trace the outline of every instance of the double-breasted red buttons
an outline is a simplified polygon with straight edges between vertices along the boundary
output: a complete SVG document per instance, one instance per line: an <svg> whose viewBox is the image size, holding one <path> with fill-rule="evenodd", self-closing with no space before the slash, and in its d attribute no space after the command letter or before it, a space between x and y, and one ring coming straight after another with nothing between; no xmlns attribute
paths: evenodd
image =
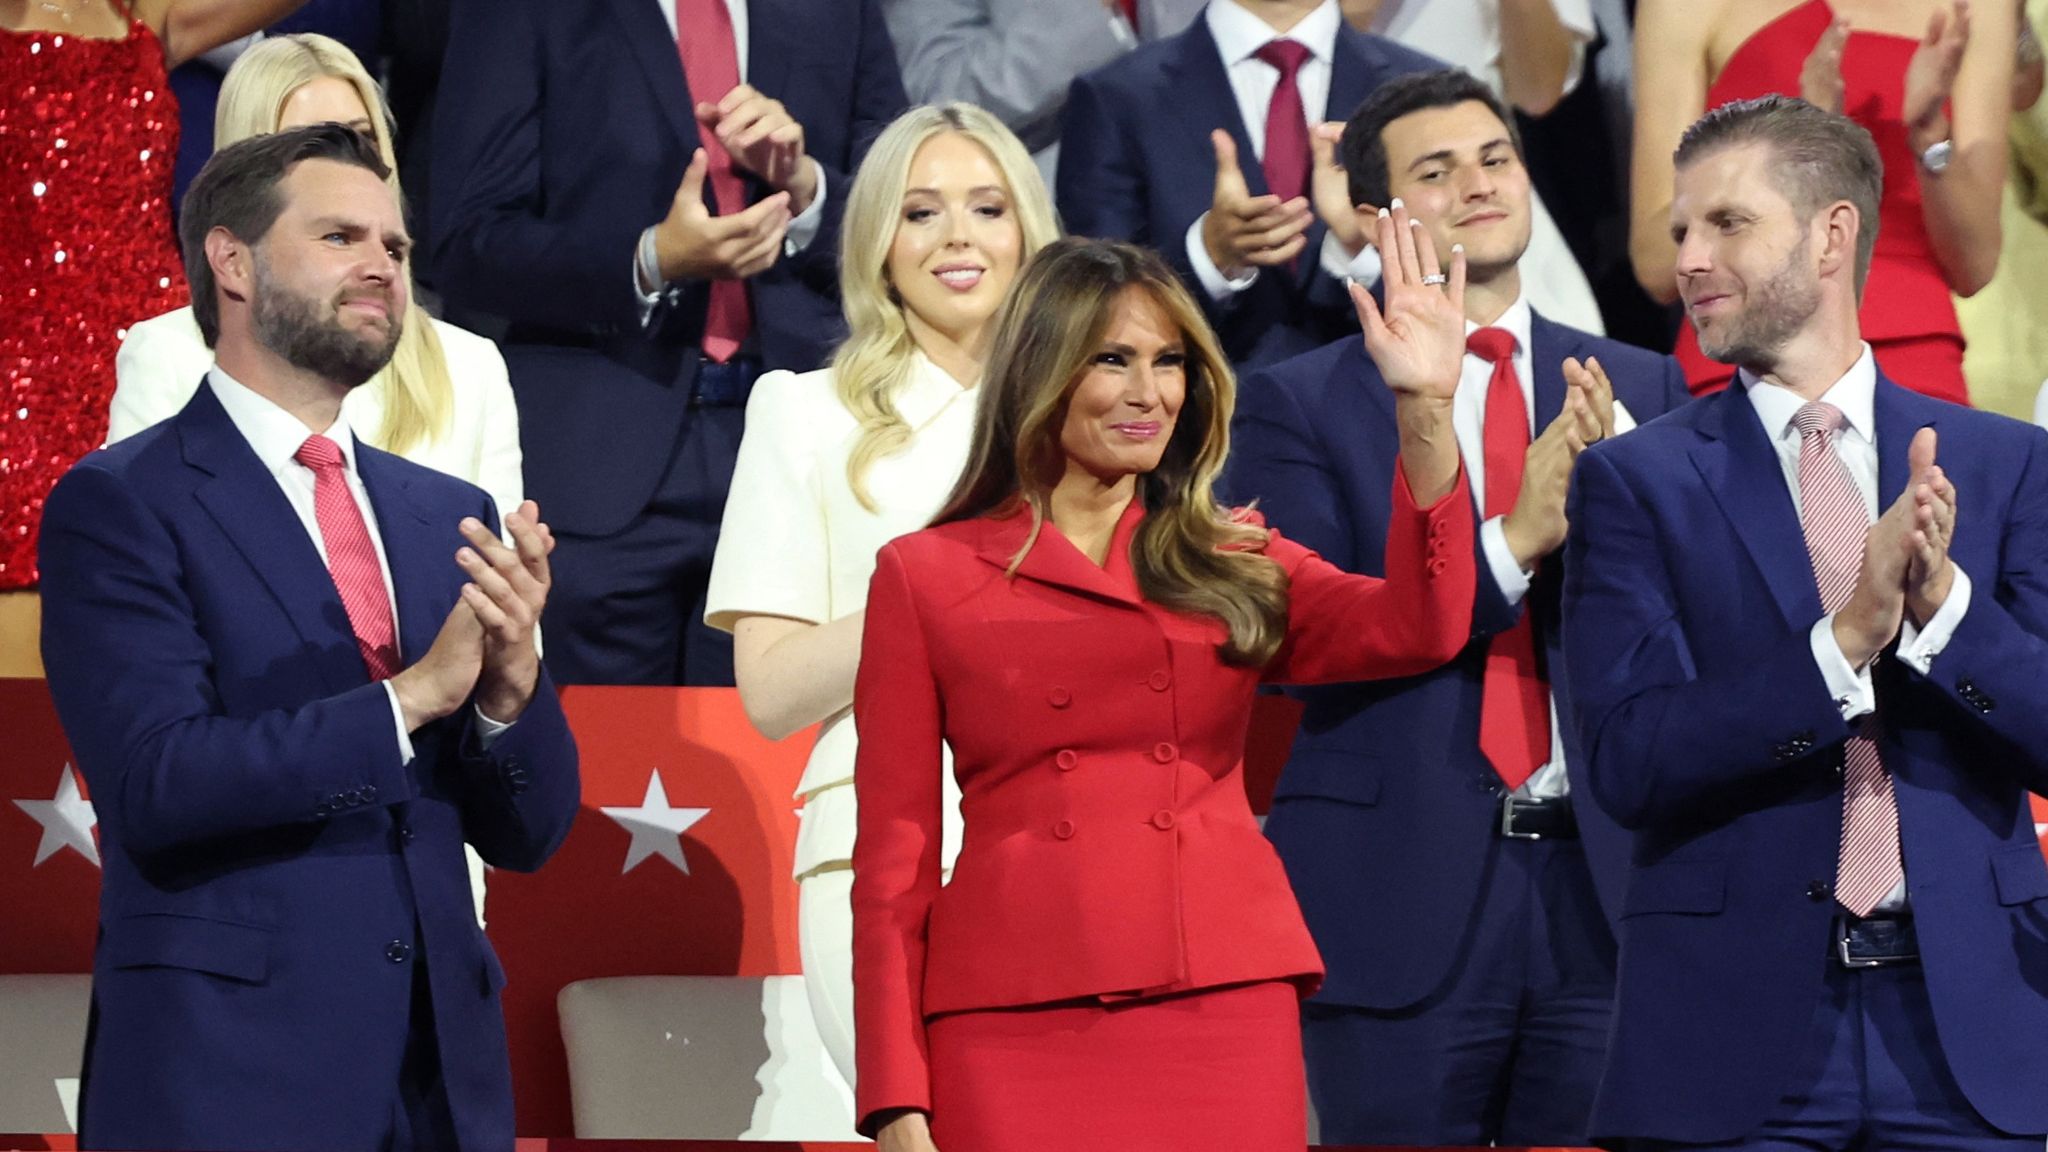
<svg viewBox="0 0 2048 1152"><path fill-rule="evenodd" d="M1065 686L1054 686L1048 694L1048 701L1053 708L1067 708L1072 702L1072 694Z"/></svg>
<svg viewBox="0 0 2048 1152"><path fill-rule="evenodd" d="M1060 840L1070 840L1075 834L1076 828L1072 821L1063 819L1054 824L1052 830L1053 835Z"/></svg>
<svg viewBox="0 0 2048 1152"><path fill-rule="evenodd" d="M1176 817L1173 811L1166 809L1161 809L1152 816L1151 821L1154 826L1161 830L1169 830L1173 828L1176 822Z"/></svg>
<svg viewBox="0 0 2048 1152"><path fill-rule="evenodd" d="M1153 750L1153 755L1156 761L1163 764L1172 763L1178 758L1178 751L1175 745L1169 742L1159 742Z"/></svg>
<svg viewBox="0 0 2048 1152"><path fill-rule="evenodd" d="M1164 692L1171 686L1172 680L1171 675L1164 669L1153 672L1148 678L1147 683L1152 690L1159 692Z"/></svg>
<svg viewBox="0 0 2048 1152"><path fill-rule="evenodd" d="M1056 766L1062 771L1071 771L1078 766L1078 755L1073 749L1063 749L1058 751L1055 757Z"/></svg>

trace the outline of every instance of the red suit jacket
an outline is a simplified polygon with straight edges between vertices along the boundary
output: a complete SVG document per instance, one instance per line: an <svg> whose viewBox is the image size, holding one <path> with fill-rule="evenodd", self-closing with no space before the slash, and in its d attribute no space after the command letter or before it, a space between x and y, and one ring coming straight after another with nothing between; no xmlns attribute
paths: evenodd
<svg viewBox="0 0 2048 1152"><path fill-rule="evenodd" d="M1260 681L1316 683L1419 674L1452 659L1468 641L1475 586L1473 501L1462 475L1455 490L1428 510L1416 509L1404 478L1396 477L1385 580L1349 574L1273 532L1263 550L1291 576L1286 644L1265 668L1231 667L1218 654L1227 632L1219 620L1174 612L1143 600L1129 561L1129 542L1144 513L1135 500L1117 528L1106 566L1096 567L1048 522L1012 579L1004 572L1028 538L1027 514L953 522L902 537L881 549L872 583L855 702L859 823L853 892L859 1109L863 1124L882 1109L930 1107L924 1020L939 1013L1100 997L1119 998L1286 978L1312 991L1323 970L1278 859L1251 815L1240 775L1250 708ZM941 740L950 744L963 797L965 840L949 884L940 887Z"/></svg>

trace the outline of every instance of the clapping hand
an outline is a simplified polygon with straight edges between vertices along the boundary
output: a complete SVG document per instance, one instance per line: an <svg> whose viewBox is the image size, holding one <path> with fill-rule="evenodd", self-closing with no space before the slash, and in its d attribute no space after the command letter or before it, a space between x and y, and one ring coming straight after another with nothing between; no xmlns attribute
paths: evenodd
<svg viewBox="0 0 2048 1152"><path fill-rule="evenodd" d="M1930 19L1928 28L1910 60L1905 77L1902 117L1909 131L1911 145L1917 152L1950 136L1947 107L1971 32L1968 0L1955 0L1952 13L1937 8Z"/></svg>
<svg viewBox="0 0 2048 1152"><path fill-rule="evenodd" d="M790 194L791 212L801 214L816 196L817 170L806 154L803 125L792 117L781 102L740 83L716 103L700 102L693 109L698 123L713 134L738 168L752 173L772 187Z"/></svg>
<svg viewBox="0 0 2048 1152"><path fill-rule="evenodd" d="M1843 110L1845 89L1842 71L1842 57L1851 28L1847 17L1836 16L1804 61L1800 74L1800 95L1806 101L1828 112L1839 113Z"/></svg>
<svg viewBox="0 0 2048 1152"><path fill-rule="evenodd" d="M1905 578L1905 608L1918 626L1924 627L1945 601L1953 585L1954 566L1949 554L1954 535L1957 507L1955 489L1935 460L1936 434L1933 428L1924 428L1916 435L1909 450L1909 467L1913 480L1908 494L1913 502L1913 526L1909 537L1910 549Z"/></svg>
<svg viewBox="0 0 2048 1152"><path fill-rule="evenodd" d="M535 636L552 582L548 559L555 541L531 499L504 518L514 546L508 547L479 520L467 517L459 527L469 546L457 552L457 561L472 581L461 589L462 599L482 627L482 665L477 687L477 705L488 718L501 723L513 723L531 699L538 682L540 664Z"/></svg>
<svg viewBox="0 0 2048 1152"><path fill-rule="evenodd" d="M1306 232L1315 217L1306 198L1298 197L1284 202L1276 195L1253 196L1240 167L1235 142L1228 132L1218 128L1211 135L1216 164L1211 207L1202 220L1201 240L1211 260L1226 277L1237 277L1250 268L1283 265L1295 260L1306 244Z"/></svg>

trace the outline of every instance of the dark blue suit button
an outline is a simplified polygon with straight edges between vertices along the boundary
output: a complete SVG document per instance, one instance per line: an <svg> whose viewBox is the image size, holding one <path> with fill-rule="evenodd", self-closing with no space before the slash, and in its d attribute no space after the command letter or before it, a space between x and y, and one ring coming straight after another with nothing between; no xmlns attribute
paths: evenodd
<svg viewBox="0 0 2048 1152"><path fill-rule="evenodd" d="M375 800L378 791L374 785L366 785L361 789L365 802L371 802Z"/></svg>
<svg viewBox="0 0 2048 1152"><path fill-rule="evenodd" d="M397 964L405 963L412 955L412 946L402 941L394 940L387 945L385 954L390 962Z"/></svg>
<svg viewBox="0 0 2048 1152"><path fill-rule="evenodd" d="M413 827L409 824L402 826L399 830L399 835L402 842L406 844L412 843L416 837L416 833Z"/></svg>
<svg viewBox="0 0 2048 1152"><path fill-rule="evenodd" d="M1829 899L1832 894L1832 887L1827 881L1816 879L1809 882L1806 888L1806 896L1810 901L1819 902Z"/></svg>

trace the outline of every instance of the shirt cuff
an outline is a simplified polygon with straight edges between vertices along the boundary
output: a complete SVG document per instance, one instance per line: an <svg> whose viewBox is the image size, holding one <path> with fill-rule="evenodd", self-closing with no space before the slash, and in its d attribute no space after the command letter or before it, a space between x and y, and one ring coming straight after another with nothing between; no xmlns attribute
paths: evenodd
<svg viewBox="0 0 2048 1152"><path fill-rule="evenodd" d="M403 711L395 690L388 679L383 682L391 708L398 747L401 757L401 765L409 764L415 758L415 751L406 727Z"/></svg>
<svg viewBox="0 0 2048 1152"><path fill-rule="evenodd" d="M1971 585L1966 573L1956 565L1952 586L1946 599L1924 628L1916 627L1910 619L1903 621L1899 643L1896 649L1896 657L1924 677L1929 675L1932 663L1950 641L1968 609L1971 596Z"/></svg>
<svg viewBox="0 0 2048 1152"><path fill-rule="evenodd" d="M1527 594L1532 583L1532 574L1523 570L1505 540L1504 517L1495 517L1485 521L1480 528L1481 548L1495 582L1507 604L1512 607L1518 605Z"/></svg>
<svg viewBox="0 0 2048 1152"><path fill-rule="evenodd" d="M1257 280L1259 269L1252 268L1239 278L1229 278L1218 268L1210 257L1202 240L1202 225L1207 216L1206 212L1191 224L1186 236L1186 246L1188 258L1198 280L1211 301L1219 303L1232 298L1250 287Z"/></svg>
<svg viewBox="0 0 2048 1152"><path fill-rule="evenodd" d="M1319 254L1319 265L1324 272L1340 280L1354 280L1369 286L1377 283L1381 277L1382 265L1379 254L1371 244L1364 245L1356 256L1348 255L1333 233L1326 230Z"/></svg>
<svg viewBox="0 0 2048 1152"><path fill-rule="evenodd" d="M634 290L637 298L640 325L644 328L658 305L665 288L660 272L654 237L654 227L643 230L636 248L632 272ZM655 287L650 291L646 286L651 284Z"/></svg>
<svg viewBox="0 0 2048 1152"><path fill-rule="evenodd" d="M784 255L793 257L805 251L816 237L822 225L824 207L828 193L827 177L824 170L815 159L806 157L806 161L814 166L817 177L817 186L811 202L803 211L792 219L785 232Z"/></svg>
<svg viewBox="0 0 2048 1152"><path fill-rule="evenodd" d="M1875 711L1875 696L1874 687L1868 667L1859 671L1850 664L1835 638L1832 625L1835 617L1831 612L1817 621L1810 633L1810 647L1831 696L1844 721L1851 721Z"/></svg>
<svg viewBox="0 0 2048 1152"><path fill-rule="evenodd" d="M485 714L479 705L473 706L477 724L475 729L479 749L486 752L500 736L512 727L512 724L497 721Z"/></svg>

